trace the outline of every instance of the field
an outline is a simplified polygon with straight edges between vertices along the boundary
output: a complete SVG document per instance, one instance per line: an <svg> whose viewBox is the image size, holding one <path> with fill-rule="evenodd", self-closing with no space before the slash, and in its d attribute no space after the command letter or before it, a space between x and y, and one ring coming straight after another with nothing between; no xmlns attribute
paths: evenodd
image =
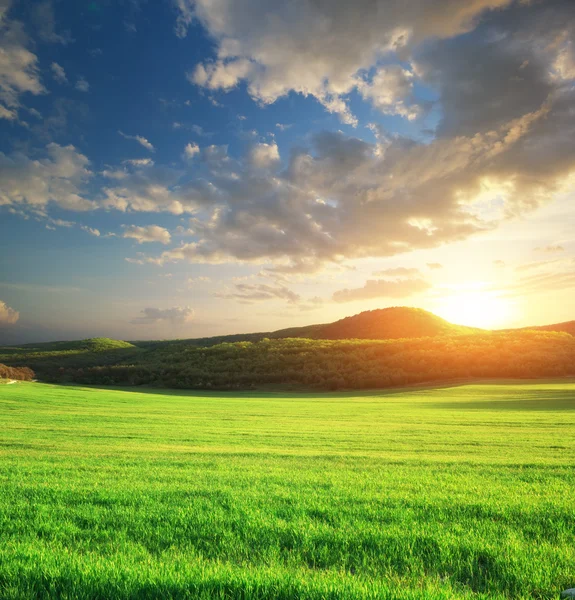
<svg viewBox="0 0 575 600"><path fill-rule="evenodd" d="M282 599L462 599L557 598L560 591L575 584L575 382L524 384L482 384L443 388L327 394L169 392L131 388L120 390L24 383L0 387L0 596L3 600L48 598L75 599L205 598Z"/></svg>

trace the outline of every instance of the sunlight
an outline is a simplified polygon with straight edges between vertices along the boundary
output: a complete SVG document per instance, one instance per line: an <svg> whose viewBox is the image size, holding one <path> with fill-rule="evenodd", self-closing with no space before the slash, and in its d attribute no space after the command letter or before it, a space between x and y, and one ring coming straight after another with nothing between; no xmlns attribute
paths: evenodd
<svg viewBox="0 0 575 600"><path fill-rule="evenodd" d="M514 303L507 298L501 297L501 292L472 289L467 291L459 291L439 299L437 303L436 313L443 318L453 323L457 324L489 329L506 327L513 316Z"/></svg>

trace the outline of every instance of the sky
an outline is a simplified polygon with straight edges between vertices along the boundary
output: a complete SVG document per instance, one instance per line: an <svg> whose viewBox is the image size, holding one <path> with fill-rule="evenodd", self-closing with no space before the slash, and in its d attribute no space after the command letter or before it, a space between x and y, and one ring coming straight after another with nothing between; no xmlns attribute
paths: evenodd
<svg viewBox="0 0 575 600"><path fill-rule="evenodd" d="M0 0L0 344L106 336L130 340L184 338L261 331L336 320L365 310L403 305L427 309L453 322L493 329L575 320L575 3L571 0L229 0Z"/></svg>

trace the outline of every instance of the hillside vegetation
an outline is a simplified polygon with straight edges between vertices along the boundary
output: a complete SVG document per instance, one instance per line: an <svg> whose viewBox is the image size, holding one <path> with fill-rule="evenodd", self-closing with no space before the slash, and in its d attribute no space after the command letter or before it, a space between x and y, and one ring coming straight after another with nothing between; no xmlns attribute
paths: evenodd
<svg viewBox="0 0 575 600"><path fill-rule="evenodd" d="M483 385L378 393L312 394L152 392L148 389L105 390L26 383L8 386L1 392L0 515L0 599L5 600L215 600L557 600L561 590L575 586L575 524L572 492L575 487L575 384Z"/></svg>
<svg viewBox="0 0 575 600"><path fill-rule="evenodd" d="M282 330L266 337L262 334L252 334L249 341L212 343L219 338L208 338L203 346L199 340L130 343L106 338L0 348L0 360L8 365L32 367L43 381L74 382L98 385L144 385L196 389L248 389L271 385L296 386L311 389L365 389L464 378L522 378L575 376L575 338L567 333L541 330L512 330L492 332L453 325L423 310L403 308L393 308L379 311L370 311L329 324L303 328L308 337L298 337L302 328Z"/></svg>

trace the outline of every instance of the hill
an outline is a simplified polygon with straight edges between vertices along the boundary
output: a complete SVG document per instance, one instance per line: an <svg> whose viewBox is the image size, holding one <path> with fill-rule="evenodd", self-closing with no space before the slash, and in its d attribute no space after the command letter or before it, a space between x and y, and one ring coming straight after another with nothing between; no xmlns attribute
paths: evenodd
<svg viewBox="0 0 575 600"><path fill-rule="evenodd" d="M488 331L455 325L424 310L403 306L365 312L331 323L279 330L275 332L168 341L128 342L104 338L0 348L0 362L10 367L30 367L42 381L113 385L143 385L197 389L239 389L273 385L285 385L321 389L356 389L475 377L562 377L575 375L575 337L569 334L567 324L518 330Z"/></svg>
<svg viewBox="0 0 575 600"><path fill-rule="evenodd" d="M473 333L481 330L474 328L452 324L428 311L422 309L407 307L391 307L367 311L329 323L287 328L276 331L228 335L180 340L154 341L137 341L132 343L143 348L157 348L175 343L203 347L209 347L223 343L248 342L257 342L267 338L272 339L301 338L321 340L364 339L380 340L428 337Z"/></svg>
<svg viewBox="0 0 575 600"><path fill-rule="evenodd" d="M430 337L435 337L439 335L448 335L470 333L480 330L469 327L455 325L423 309L404 307L393 307L363 312L326 325L314 326L310 336L316 339L392 339ZM307 337L303 331L304 335L291 335L288 337ZM306 331L310 328L302 328Z"/></svg>
<svg viewBox="0 0 575 600"><path fill-rule="evenodd" d="M525 329L544 331L561 332L569 333L571 335L575 336L575 321L568 321L564 322L555 324L539 326L533 326Z"/></svg>

